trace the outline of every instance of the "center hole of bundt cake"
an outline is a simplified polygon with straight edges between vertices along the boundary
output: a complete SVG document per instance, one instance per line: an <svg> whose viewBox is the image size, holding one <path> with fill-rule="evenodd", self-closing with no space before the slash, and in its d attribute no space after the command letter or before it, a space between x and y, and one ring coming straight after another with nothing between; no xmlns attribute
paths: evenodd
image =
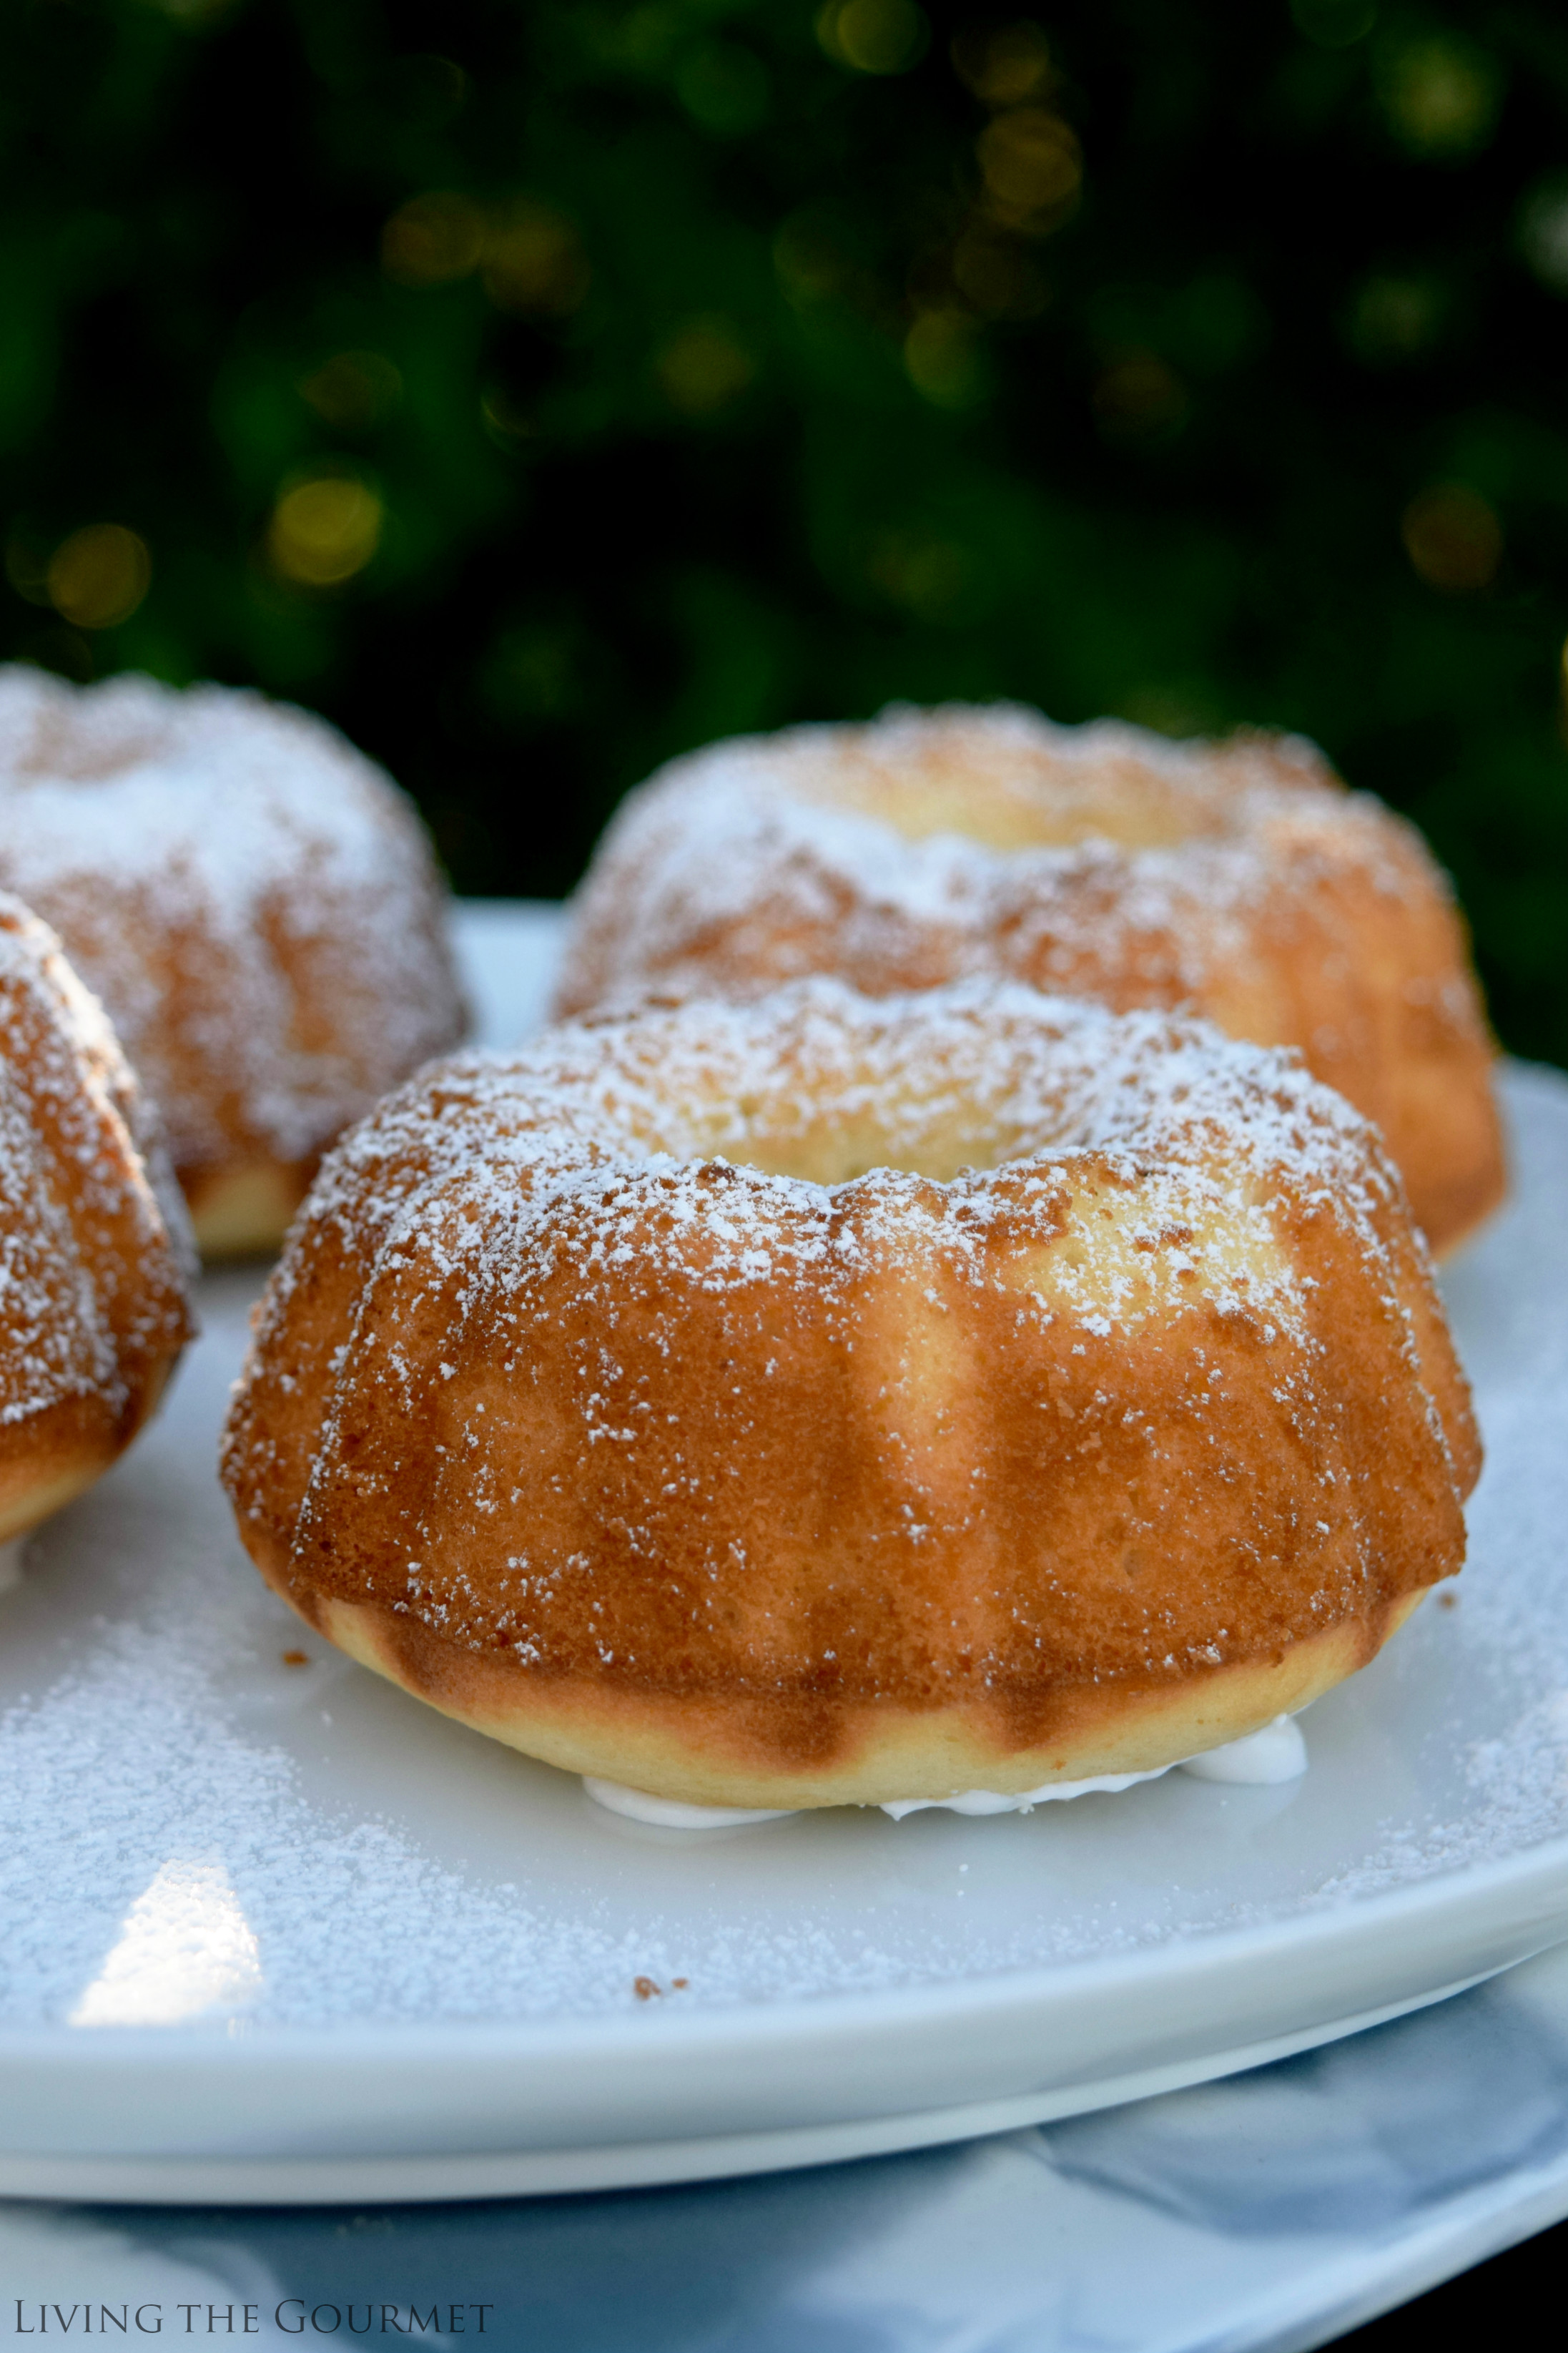
<svg viewBox="0 0 1568 2353"><path fill-rule="evenodd" d="M1218 815L1196 791L1131 758L1103 756L1076 761L1014 757L992 764L978 754L973 761L931 757L894 769L865 758L845 760L832 776L812 781L806 797L883 822L910 841L945 834L968 839L999 853L1070 847L1097 839L1135 850L1170 847L1215 828Z"/></svg>
<svg viewBox="0 0 1568 2353"><path fill-rule="evenodd" d="M839 1186L879 1169L890 1169L947 1184L965 1169L987 1170L1053 1140L1032 1129L1027 1134L1005 1121L934 1106L923 1118L921 1105L913 1103L895 1124L864 1115L836 1116L830 1111L797 1126L775 1126L760 1121L743 1141L724 1140L713 1155L771 1176L792 1177L826 1187Z"/></svg>

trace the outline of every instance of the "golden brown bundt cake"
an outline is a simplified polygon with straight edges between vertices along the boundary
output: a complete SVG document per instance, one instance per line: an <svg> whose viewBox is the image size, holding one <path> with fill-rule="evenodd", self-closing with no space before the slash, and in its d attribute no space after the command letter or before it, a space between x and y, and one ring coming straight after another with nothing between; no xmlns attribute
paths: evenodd
<svg viewBox="0 0 1568 2353"><path fill-rule="evenodd" d="M1115 1007L1191 1008L1239 1039L1299 1047L1313 1071L1381 1126L1433 1247L1449 1250L1498 1204L1506 1185L1489 1037L1458 914L1445 880L1415 829L1367 795L1349 795L1313 747L1298 738L1257 733L1184 745L1116 722L1063 729L1019 707L951 707L928 712L895 708L869 726L809 727L720 744L672 764L629 797L609 828L577 900L557 1008L569 1014L660 986L735 995L820 971L876 995L988 972Z"/></svg>
<svg viewBox="0 0 1568 2353"><path fill-rule="evenodd" d="M205 685L180 692L132 675L80 690L26 667L0 668L0 886L16 891L56 928L160 1108L202 1249L216 1253L275 1246L327 1145L388 1088L463 1035L463 1011L445 932L444 897L416 814L382 772L318 719L249 693Z"/></svg>
<svg viewBox="0 0 1568 2353"><path fill-rule="evenodd" d="M52 933L16 900L0 893L0 1542L18 1536L106 1471L150 1415L192 1328L184 1282L191 1258L187 1218L149 1128L144 1104L102 1011L68 966Z"/></svg>
<svg viewBox="0 0 1568 2353"><path fill-rule="evenodd" d="M1366 1662L1429 1584L1458 1568L1479 1451L1466 1391L1400 1181L1370 1125L1288 1056L1230 1041L1208 1025L980 982L876 1001L819 978L744 1004L696 1000L563 1026L508 1056L457 1056L384 1102L327 1160L272 1281L226 1432L223 1472L245 1543L265 1576L321 1633L438 1708L548 1762L694 1804L784 1808L933 1798L1152 1769L1247 1735Z"/></svg>

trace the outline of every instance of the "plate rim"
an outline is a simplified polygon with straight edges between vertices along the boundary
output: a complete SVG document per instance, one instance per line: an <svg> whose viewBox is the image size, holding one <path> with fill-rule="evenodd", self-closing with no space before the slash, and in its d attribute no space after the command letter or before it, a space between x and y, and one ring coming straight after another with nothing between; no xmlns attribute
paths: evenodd
<svg viewBox="0 0 1568 2353"><path fill-rule="evenodd" d="M1381 1945L1387 1947L1386 1981L1406 1989L1386 2013L1421 2006L1568 1939L1568 1830L1386 1885L1326 1895L1332 1875L1270 1915L1197 1927L1176 1924L1131 1948L931 1976L921 1981L684 2004L676 1997L597 2010L276 2021L214 2011L165 2024L80 2027L57 2018L0 2024L0 2073L7 2088L84 2095L95 2076L130 2096L194 2097L220 2086L242 2103L264 2073L319 2070L329 2059L341 2080L370 2081L376 2071L449 2071L456 2087L504 2070L541 2086L578 2066L603 2078L626 2061L664 2079L693 2061L711 2069L729 2059L763 2071L796 2058L815 2069L863 2036L875 2074L889 2055L944 2030L1016 2033L1016 2071L1042 2086L1034 2097L1063 2113L1115 2104L1109 2071L1092 2056L1058 2065L1047 2038L1107 2003L1174 2016L1171 2046L1185 2038L1184 2080L1202 2082L1250 2063L1242 2017L1269 2008L1271 1968L1305 1979L1295 1995L1300 2013L1317 2020L1291 2035L1295 2048L1312 2049L1365 2023L1369 2005L1352 1988ZM548 904L482 902L495 936L552 927L559 913ZM1568 1103L1568 1072L1515 1061L1499 1078L1522 1092ZM901 2110L883 2100L876 2116L916 2121L926 2107L917 2063L911 2098ZM0 2157L11 2170L27 2161L14 2127L0 2127ZM1234 1998L1237 2033L1203 2018ZM243 2160L213 2154L187 2160L216 2170ZM1044 2086L1047 2078L1075 2094L1067 2109ZM588 2144L532 2143L534 2157ZM653 2148L658 2137L645 2129L626 2149ZM68 2162L69 2151L39 2152L39 2164ZM305 2149L273 2165L311 2161ZM689 2166L662 2179L698 2178Z"/></svg>
<svg viewBox="0 0 1568 2353"><path fill-rule="evenodd" d="M470 2055L481 2042L523 2060L536 2051L560 2062L578 2047L598 2059L619 2043L641 2053L650 2033L674 2046L794 2042L819 2028L954 2023L994 2010L1064 2007L1080 1991L1128 1993L1228 1969L1250 1970L1284 1953L1310 1956L1486 1903L1489 1897L1558 1890L1555 1926L1543 1918L1540 1938L1499 1968L1568 1939L1568 1831L1511 1854L1434 1873L1428 1878L1318 1909L1216 1930L1182 1931L1130 1953L1087 1957L957 1979L681 2009L649 2002L625 2012L517 2018L268 2022L224 2013L165 2024L84 2026L52 2021L35 2027L0 2024L0 2063L57 2055L79 2065L159 2053L169 2063L247 2068L314 2056L329 2046L335 2058L367 2057L384 2046L403 2059Z"/></svg>

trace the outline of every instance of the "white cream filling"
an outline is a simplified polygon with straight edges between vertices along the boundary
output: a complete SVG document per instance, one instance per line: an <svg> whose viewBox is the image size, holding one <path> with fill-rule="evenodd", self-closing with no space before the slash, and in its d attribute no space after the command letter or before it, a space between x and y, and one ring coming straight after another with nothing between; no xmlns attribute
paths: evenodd
<svg viewBox="0 0 1568 2353"><path fill-rule="evenodd" d="M1253 1735L1186 1759L1178 1769L1203 1780L1248 1785L1273 1785L1293 1780L1307 1772L1309 1760L1306 1744L1299 1724L1289 1715L1281 1715Z"/></svg>
<svg viewBox="0 0 1568 2353"><path fill-rule="evenodd" d="M1172 1766L1143 1772L1049 1783L1029 1792L1010 1795L973 1790L942 1799L887 1800L879 1810L897 1820L915 1811L938 1808L972 1817L1027 1810L1038 1804L1069 1799L1096 1792L1114 1793L1176 1769L1213 1782L1261 1786L1286 1782L1305 1774L1309 1759L1304 1737L1293 1718L1283 1714L1256 1733ZM586 1794L607 1810L632 1820L665 1828L697 1830L741 1826L783 1818L795 1809L748 1810L693 1805L669 1800L595 1777L583 1776Z"/></svg>
<svg viewBox="0 0 1568 2353"><path fill-rule="evenodd" d="M606 1810L632 1820L665 1828L696 1830L746 1825L782 1818L800 1809L751 1810L700 1806L668 1799L584 1774L582 1784L589 1796Z"/></svg>
<svg viewBox="0 0 1568 2353"><path fill-rule="evenodd" d="M28 1539L25 1534L0 1544L0 1594L19 1587L23 1580L25 1551Z"/></svg>

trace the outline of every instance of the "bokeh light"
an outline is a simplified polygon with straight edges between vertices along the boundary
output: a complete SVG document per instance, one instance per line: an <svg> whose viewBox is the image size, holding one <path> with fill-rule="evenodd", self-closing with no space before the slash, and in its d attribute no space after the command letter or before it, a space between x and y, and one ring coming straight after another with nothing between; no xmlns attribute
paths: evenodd
<svg viewBox="0 0 1568 2353"><path fill-rule="evenodd" d="M1076 134L1059 116L1033 105L1005 111L989 123L975 142L988 211L1005 225L1041 234L1066 219L1078 195L1082 177L1081 152Z"/></svg>
<svg viewBox="0 0 1568 2353"><path fill-rule="evenodd" d="M984 380L976 346L975 321L964 311L938 310L921 313L913 322L905 339L903 353L908 375L923 396L940 406L960 408L969 406L982 395Z"/></svg>
<svg viewBox="0 0 1568 2353"><path fill-rule="evenodd" d="M1568 294L1568 177L1554 174L1536 185L1521 209L1520 220L1520 242L1526 261L1541 283L1558 293Z"/></svg>
<svg viewBox="0 0 1568 2353"><path fill-rule="evenodd" d="M973 222L955 241L950 259L953 284L972 309L982 316L1018 320L1033 318L1046 308L1050 292L1043 273L1016 244L996 233L990 223Z"/></svg>
<svg viewBox="0 0 1568 2353"><path fill-rule="evenodd" d="M756 372L754 361L726 321L710 317L689 321L666 342L657 356L656 368L659 383L671 406L690 417L705 417L726 406L750 385Z"/></svg>
<svg viewBox="0 0 1568 2353"><path fill-rule="evenodd" d="M891 532L879 535L870 550L867 568L868 577L889 600L923 622L940 627L962 623L984 599L975 599L976 566L973 553L956 542L917 530Z"/></svg>
<svg viewBox="0 0 1568 2353"><path fill-rule="evenodd" d="M1495 577L1503 554L1503 533L1496 511L1479 492L1460 483L1439 483L1419 492L1405 508L1400 529L1414 570L1427 586L1448 593L1470 592L1487 587Z"/></svg>
<svg viewBox="0 0 1568 2353"><path fill-rule="evenodd" d="M48 599L61 617L77 628L94 631L112 628L131 618L146 596L152 579L151 557L146 543L137 533L118 523L93 524L75 531L60 543L48 561L43 578Z"/></svg>
<svg viewBox="0 0 1568 2353"><path fill-rule="evenodd" d="M1129 352L1116 357L1096 381L1092 393L1092 408L1100 429L1111 439L1141 439L1176 431L1186 419L1190 405L1186 389L1174 370L1156 353L1148 350Z"/></svg>
<svg viewBox="0 0 1568 2353"><path fill-rule="evenodd" d="M287 580L317 588L336 587L360 573L377 554L384 525L384 502L369 485L358 478L332 475L299 480L284 490L274 509L267 536L267 548L273 568Z"/></svg>
<svg viewBox="0 0 1568 2353"><path fill-rule="evenodd" d="M972 91L986 104L1000 107L1015 105L1046 93L1053 79L1049 43L1041 26L1030 18L1008 26L971 27L962 30L952 42L952 55L955 69Z"/></svg>
<svg viewBox="0 0 1568 2353"><path fill-rule="evenodd" d="M368 430L395 411L403 397L403 379L398 367L383 354L373 351L348 351L336 353L299 383L300 394L329 426L341 431Z"/></svg>
<svg viewBox="0 0 1568 2353"><path fill-rule="evenodd" d="M924 54L930 40L930 25L922 11L910 0L829 0L817 17L818 38L828 55L859 72L875 75L895 75L908 72Z"/></svg>
<svg viewBox="0 0 1568 2353"><path fill-rule="evenodd" d="M1349 341L1358 355L1372 364L1392 365L1420 355L1438 341L1450 308L1448 293L1441 280L1431 273L1402 275L1373 273L1355 291L1347 321Z"/></svg>
<svg viewBox="0 0 1568 2353"><path fill-rule="evenodd" d="M565 317L577 309L585 297L592 280L592 268L574 226L563 215L549 207L520 202L491 225L483 241L483 282L488 295L498 307L524 316Z"/></svg>
<svg viewBox="0 0 1568 2353"><path fill-rule="evenodd" d="M1568 264L1568 103L1558 0L1479 10L1407 0L1301 0L1108 9L1098 0L1003 0L983 11L925 0L470 0L436 18L375 0L136 4L0 9L0 86L25 132L0 183L0 651L84 679L134 666L179 680L212 674L317 703L416 793L459 889L552 895L572 885L618 795L662 759L712 736L874 710L889 698L1017 696L1070 722L1114 712L1173 734L1251 722L1299 729L1426 828L1469 913L1499 1030L1511 1048L1568 1062L1568 733L1559 669L1568 626L1568 433L1561 386Z"/></svg>
<svg viewBox="0 0 1568 2353"><path fill-rule="evenodd" d="M485 248L487 222L483 209L471 197L447 190L419 195L398 208L386 223L382 235L382 264L387 275L400 284L418 288L444 286L464 279L477 270Z"/></svg>
<svg viewBox="0 0 1568 2353"><path fill-rule="evenodd" d="M1449 159L1466 156L1487 143L1493 132L1502 93L1502 79L1495 60L1479 48L1454 35L1436 35L1405 40L1390 51L1383 69L1383 91L1385 112L1395 137L1412 153L1422 157Z"/></svg>

